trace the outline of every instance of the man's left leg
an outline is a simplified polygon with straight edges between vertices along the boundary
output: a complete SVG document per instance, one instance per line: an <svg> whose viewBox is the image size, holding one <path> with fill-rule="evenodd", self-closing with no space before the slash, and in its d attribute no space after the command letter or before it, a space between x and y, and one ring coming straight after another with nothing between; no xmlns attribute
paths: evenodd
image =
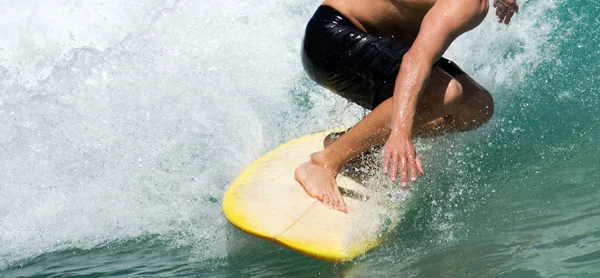
<svg viewBox="0 0 600 278"><path fill-rule="evenodd" d="M467 131L475 129L486 123L492 118L494 111L494 102L490 93L467 74L460 74L455 77L462 87L462 100L457 106L454 113L431 121L426 123L416 124L413 130L414 137L429 137L441 135L448 132L457 131ZM343 131L335 134L331 134L325 138L323 145L326 148L337 139L345 133ZM428 104L421 104L427 108Z"/></svg>

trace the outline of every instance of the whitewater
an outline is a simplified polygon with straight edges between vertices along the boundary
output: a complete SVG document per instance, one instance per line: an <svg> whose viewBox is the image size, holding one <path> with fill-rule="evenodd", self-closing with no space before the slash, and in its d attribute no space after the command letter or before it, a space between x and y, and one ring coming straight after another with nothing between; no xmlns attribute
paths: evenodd
<svg viewBox="0 0 600 278"><path fill-rule="evenodd" d="M482 26L459 38L445 54L491 92L497 105L493 120L477 131L417 141L427 175L414 186L404 219L387 242L352 262L339 265L314 260L271 243L242 234L231 227L221 213L220 200L230 182L252 161L285 141L316 131L354 124L367 112L314 84L303 72L299 55L304 27L320 1L254 1L202 0L95 1L51 0L41 2L0 0L0 262L0 277L62 276L309 277L315 276L336 277L598 277L600 256L599 153L599 132L600 38L599 6L594 1L520 1L521 9L509 26L496 23L492 8Z"/></svg>

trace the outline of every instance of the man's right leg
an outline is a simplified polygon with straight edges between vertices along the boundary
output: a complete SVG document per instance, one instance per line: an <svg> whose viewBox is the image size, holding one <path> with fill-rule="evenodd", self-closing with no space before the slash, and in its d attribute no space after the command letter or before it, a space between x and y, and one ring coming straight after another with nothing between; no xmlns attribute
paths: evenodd
<svg viewBox="0 0 600 278"><path fill-rule="evenodd" d="M335 181L338 171L350 159L374 146L384 144L390 133L392 106L392 99L390 98L378 106L363 119L342 136L322 151L313 155L310 161L297 168L295 172L295 177L302 185L310 196L314 197L332 208L342 211L346 211L346 206ZM432 71L429 83L419 100L417 112L415 116L415 127L434 121L440 121L429 128L439 131L446 128L447 123L444 122L444 116L453 114L454 110L459 106L462 98L462 87L458 81L436 66ZM418 132L426 133L430 131L424 129Z"/></svg>

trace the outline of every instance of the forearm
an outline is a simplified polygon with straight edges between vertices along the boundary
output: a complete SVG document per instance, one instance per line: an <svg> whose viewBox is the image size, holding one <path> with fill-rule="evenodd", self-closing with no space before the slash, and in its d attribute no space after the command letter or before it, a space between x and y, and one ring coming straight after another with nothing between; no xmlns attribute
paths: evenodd
<svg viewBox="0 0 600 278"><path fill-rule="evenodd" d="M392 135L411 135L417 105L420 95L424 89L431 72L432 68L431 62L423 57L416 57L407 53L404 58L396 80L393 96L393 106L391 122L391 127Z"/></svg>

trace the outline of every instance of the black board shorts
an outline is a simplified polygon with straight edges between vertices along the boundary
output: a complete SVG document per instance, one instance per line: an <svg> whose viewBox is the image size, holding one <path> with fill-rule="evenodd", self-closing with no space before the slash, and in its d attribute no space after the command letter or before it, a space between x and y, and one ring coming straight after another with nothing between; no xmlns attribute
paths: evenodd
<svg viewBox="0 0 600 278"><path fill-rule="evenodd" d="M395 82L404 54L409 50L409 46L388 38L366 33L354 26L352 22L332 7L322 5L317 10L306 26L302 50L302 60L303 66L310 78L322 86L347 99L367 109L371 110L387 99L393 96ZM454 77L464 73L456 64L444 57L434 63L449 74Z"/></svg>

